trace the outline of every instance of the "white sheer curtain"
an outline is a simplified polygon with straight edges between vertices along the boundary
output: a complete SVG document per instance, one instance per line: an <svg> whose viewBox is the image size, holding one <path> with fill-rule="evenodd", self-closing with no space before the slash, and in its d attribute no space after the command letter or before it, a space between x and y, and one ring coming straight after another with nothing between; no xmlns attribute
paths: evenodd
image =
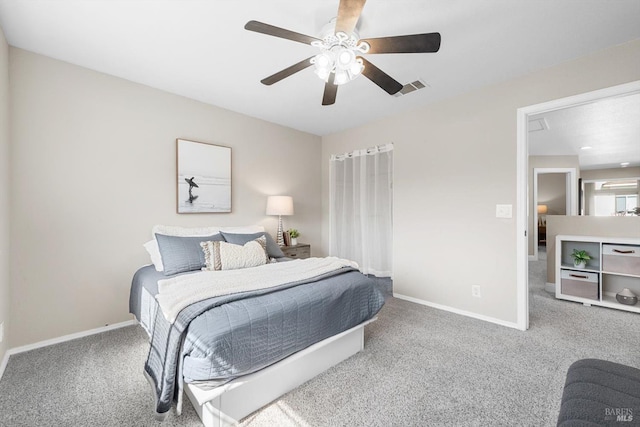
<svg viewBox="0 0 640 427"><path fill-rule="evenodd" d="M359 150L341 155L333 155L330 160L330 255L357 261L363 273L384 277L392 277L392 190L393 168L393 144Z"/></svg>

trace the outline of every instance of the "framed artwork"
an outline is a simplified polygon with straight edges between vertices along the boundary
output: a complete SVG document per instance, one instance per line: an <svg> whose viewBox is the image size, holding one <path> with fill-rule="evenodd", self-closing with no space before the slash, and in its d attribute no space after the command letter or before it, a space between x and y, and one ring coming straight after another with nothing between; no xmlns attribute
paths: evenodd
<svg viewBox="0 0 640 427"><path fill-rule="evenodd" d="M176 139L177 176L177 213L231 213L231 148L218 145L180 139Z"/></svg>

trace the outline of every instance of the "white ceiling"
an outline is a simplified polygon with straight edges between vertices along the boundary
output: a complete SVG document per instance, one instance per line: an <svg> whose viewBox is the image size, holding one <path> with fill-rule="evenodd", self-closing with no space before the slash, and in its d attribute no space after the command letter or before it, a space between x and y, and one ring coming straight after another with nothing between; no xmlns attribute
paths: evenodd
<svg viewBox="0 0 640 427"><path fill-rule="evenodd" d="M595 102L535 115L529 116L529 155L578 155L581 169L619 168L623 162L629 162L628 167L640 166L640 94L636 93L631 95L609 98ZM536 125L536 120L544 120L547 129L531 132L531 125ZM581 147L591 147L586 150Z"/></svg>
<svg viewBox="0 0 640 427"><path fill-rule="evenodd" d="M37 0L0 0L0 23L11 45L293 128L319 135L326 135L488 85L496 83L640 37L640 0L368 0L358 26L361 38L433 32L441 32L443 45L438 53L369 55L368 59L403 84L422 78L430 87L401 97L391 97L363 76L339 88L335 106L321 106L323 84L309 68L269 87L261 84L261 79L316 53L314 47L243 30L244 24L253 19L316 37L323 25L336 15L338 0Z"/></svg>

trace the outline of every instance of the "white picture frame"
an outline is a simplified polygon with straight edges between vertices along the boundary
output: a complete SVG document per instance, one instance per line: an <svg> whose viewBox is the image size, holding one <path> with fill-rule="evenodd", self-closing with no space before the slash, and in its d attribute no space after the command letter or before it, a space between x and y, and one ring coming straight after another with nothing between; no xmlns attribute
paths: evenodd
<svg viewBox="0 0 640 427"><path fill-rule="evenodd" d="M231 148L224 146L182 139L176 139L177 186L177 213L231 213Z"/></svg>

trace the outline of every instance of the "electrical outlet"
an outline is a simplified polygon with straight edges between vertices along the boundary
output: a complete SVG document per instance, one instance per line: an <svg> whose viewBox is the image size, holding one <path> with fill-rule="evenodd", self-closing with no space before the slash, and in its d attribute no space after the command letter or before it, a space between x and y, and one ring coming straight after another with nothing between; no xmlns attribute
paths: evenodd
<svg viewBox="0 0 640 427"><path fill-rule="evenodd" d="M481 298L481 296L480 285L472 285L472 296L474 297Z"/></svg>
<svg viewBox="0 0 640 427"><path fill-rule="evenodd" d="M0 324L0 344L3 340L4 336L4 324L2 321Z"/></svg>

